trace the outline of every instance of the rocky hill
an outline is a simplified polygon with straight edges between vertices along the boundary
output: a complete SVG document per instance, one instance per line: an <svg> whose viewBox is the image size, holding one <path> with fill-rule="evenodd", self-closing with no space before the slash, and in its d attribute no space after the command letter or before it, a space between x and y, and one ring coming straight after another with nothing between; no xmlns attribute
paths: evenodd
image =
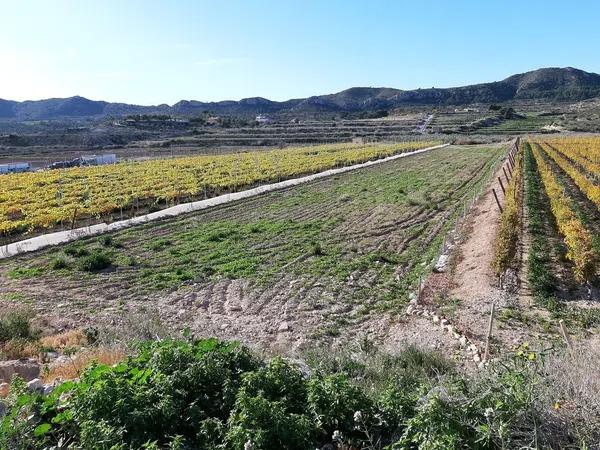
<svg viewBox="0 0 600 450"><path fill-rule="evenodd" d="M476 103L498 103L519 100L576 101L600 96L600 75L568 67L564 68L545 68L509 77L501 81L459 87L404 90L389 88L355 87L333 94L278 102L258 97L243 99L238 101L203 102L192 100L183 100L173 105L142 106L91 100L78 96L68 98L18 102L0 99L0 118L17 120L98 117L110 115L121 116L132 114L169 114L187 116L195 115L208 111L218 114L232 114L245 115L288 112L295 113L370 111L408 106L460 105Z"/></svg>

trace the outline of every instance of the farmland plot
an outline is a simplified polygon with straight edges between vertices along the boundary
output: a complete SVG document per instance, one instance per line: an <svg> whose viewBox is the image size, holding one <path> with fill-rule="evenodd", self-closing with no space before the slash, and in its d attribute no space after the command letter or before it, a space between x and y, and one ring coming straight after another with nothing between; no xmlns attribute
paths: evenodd
<svg viewBox="0 0 600 450"><path fill-rule="evenodd" d="M205 198L246 189L253 186L323 171L335 167L346 166L427 147L440 142L402 142L393 144L337 144L218 155L208 155L162 160L156 160L91 167L80 167L31 173L11 174L0 177L0 243L17 240L24 235L43 230L73 228L76 223L88 225L103 221L113 221L200 198Z"/></svg>
<svg viewBox="0 0 600 450"><path fill-rule="evenodd" d="M598 166L595 160L600 144L598 138L582 138L578 137L546 139L539 137L524 144L524 154L529 217L529 231L532 243L528 277L534 294L538 300L555 310L558 300L576 301L587 308L585 322L591 325L600 323L599 314L590 309L600 297L598 290L600 251L600 190Z"/></svg>
<svg viewBox="0 0 600 450"><path fill-rule="evenodd" d="M501 146L449 147L390 162L223 207L83 241L2 262L0 266L0 303L9 305L16 297L56 322L73 324L102 323L136 311L155 311L163 321L180 329L189 325L196 333L238 339L259 345L300 345L307 340L349 336L359 332L374 335L386 332L375 324L405 305L418 280L436 258L444 235L468 201L487 181L505 149Z"/></svg>

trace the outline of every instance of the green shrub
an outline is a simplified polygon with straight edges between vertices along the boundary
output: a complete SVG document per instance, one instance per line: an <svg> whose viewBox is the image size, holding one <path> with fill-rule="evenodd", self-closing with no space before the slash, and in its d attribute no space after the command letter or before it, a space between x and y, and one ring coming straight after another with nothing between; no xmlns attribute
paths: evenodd
<svg viewBox="0 0 600 450"><path fill-rule="evenodd" d="M22 279L33 278L38 276L42 274L42 269L37 267L21 267L19 268L11 269L8 273L8 277L15 279Z"/></svg>
<svg viewBox="0 0 600 450"><path fill-rule="evenodd" d="M68 268L69 266L67 262L64 258L60 257L57 257L53 258L50 264L50 266L53 270L57 270L64 269Z"/></svg>
<svg viewBox="0 0 600 450"><path fill-rule="evenodd" d="M110 256L105 253L96 250L92 252L88 255L81 258L78 263L78 266L81 270L89 272L94 272L102 270L107 268L111 266L112 262Z"/></svg>
<svg viewBox="0 0 600 450"><path fill-rule="evenodd" d="M332 445L336 448L395 449L482 449L572 447L577 435L567 422L553 423L539 411L537 401L543 368L542 356L523 346L513 359L508 359L481 374L467 378L454 372L437 356L413 349L394 356L369 356L361 362L340 358L334 372L322 368L310 373L279 357L264 363L239 344L208 339L195 341L168 340L143 344L136 355L112 367L92 364L77 381L64 383L46 397L26 391L24 383L14 382L7 400L7 415L0 419L0 448L23 449L61 448L64 442L73 448L122 449L242 449L248 441L257 449L308 449Z"/></svg>
<svg viewBox="0 0 600 450"><path fill-rule="evenodd" d="M21 311L12 311L0 316L0 343L15 339L34 340L40 334L31 327L31 316L29 313Z"/></svg>
<svg viewBox="0 0 600 450"><path fill-rule="evenodd" d="M83 247L79 244L77 245L72 245L68 246L64 249L64 253L69 256L76 258L77 258L89 255L90 251Z"/></svg>

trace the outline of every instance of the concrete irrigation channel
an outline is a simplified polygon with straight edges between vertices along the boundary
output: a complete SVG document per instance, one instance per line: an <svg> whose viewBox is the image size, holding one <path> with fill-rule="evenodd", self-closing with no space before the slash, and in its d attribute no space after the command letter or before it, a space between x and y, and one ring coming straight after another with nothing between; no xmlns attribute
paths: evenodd
<svg viewBox="0 0 600 450"><path fill-rule="evenodd" d="M108 224L101 223L71 230L49 233L9 244L0 247L0 259L4 259L24 253L36 251L46 247L62 244L83 238L120 230L138 225L169 218L257 196L262 194L295 186L331 176L379 164L449 146L450 144L439 145L399 154L350 166L328 170L314 174L265 185L239 192L226 194L203 200L181 204L148 214Z"/></svg>

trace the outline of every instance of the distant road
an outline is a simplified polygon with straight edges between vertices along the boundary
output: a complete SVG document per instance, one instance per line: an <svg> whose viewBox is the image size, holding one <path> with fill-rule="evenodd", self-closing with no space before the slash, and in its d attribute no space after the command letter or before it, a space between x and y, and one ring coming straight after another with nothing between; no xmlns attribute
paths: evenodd
<svg viewBox="0 0 600 450"><path fill-rule="evenodd" d="M425 120L417 129L417 133L423 134L431 122L434 116L434 114L430 114Z"/></svg>

